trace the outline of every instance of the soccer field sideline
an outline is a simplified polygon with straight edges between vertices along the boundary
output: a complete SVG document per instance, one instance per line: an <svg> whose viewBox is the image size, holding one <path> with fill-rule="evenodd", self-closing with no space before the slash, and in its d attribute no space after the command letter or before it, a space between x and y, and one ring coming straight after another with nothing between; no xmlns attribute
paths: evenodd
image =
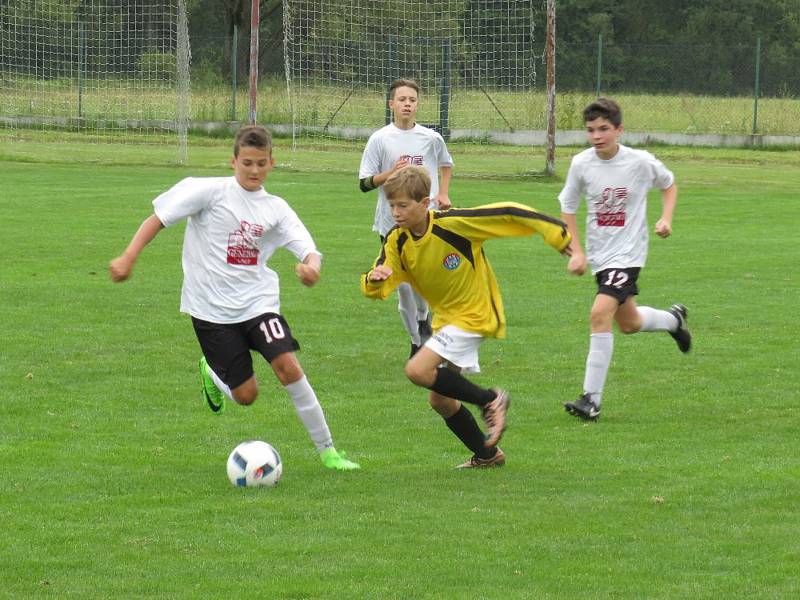
<svg viewBox="0 0 800 600"><path fill-rule="evenodd" d="M502 240L486 245L505 295L509 340L486 344L481 357L488 379L507 382L515 398L503 447L510 461L503 470L464 474L449 468L465 458L402 372L406 349L393 301L378 303L361 298L356 282L378 248L369 226L375 198L359 193L350 155L325 152L294 155L291 169L276 169L266 187L287 199L304 219L325 256L322 282L311 290L295 284L289 255L275 256L283 282L283 306L303 347L302 359L342 448L365 466L361 474L323 473L285 395L262 367L264 395L252 408L234 407L219 419L204 411L197 387L197 349L187 319L178 313L181 231L165 231L142 256L133 280L121 287L110 284L105 267L149 211L152 198L182 176L229 173L226 142L194 152L189 167L138 166L140 149L121 151L112 166L73 164L49 160L47 144L0 149L3 190L0 217L13 238L3 261L4 338L0 384L6 392L0 438L3 461L0 514L8 527L0 548L0 587L8 597L45 596L108 597L463 598L792 598L799 594L796 507L798 412L791 407L798 385L797 281L791 244L800 221L798 152L653 148L675 171L680 191L673 239L653 241L641 298L668 307L677 288L684 291L697 348L684 358L671 341L619 336L601 422L584 426L564 414L559 402L573 397L582 375L591 280L567 277L562 261L536 240ZM490 147L458 150L453 157L471 177L454 176L451 196L469 206L502 196L556 215L559 180L482 178L519 169L530 157ZM225 477L225 458L237 442L259 436L278 446L287 467L279 487L254 493L233 489ZM660 202L650 197L651 224ZM559 173L565 173L567 152L560 154Z"/></svg>

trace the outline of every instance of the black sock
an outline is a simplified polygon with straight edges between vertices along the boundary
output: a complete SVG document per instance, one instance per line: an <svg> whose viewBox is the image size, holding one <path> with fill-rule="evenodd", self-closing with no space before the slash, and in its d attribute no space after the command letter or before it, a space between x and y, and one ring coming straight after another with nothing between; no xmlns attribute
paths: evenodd
<svg viewBox="0 0 800 600"><path fill-rule="evenodd" d="M494 391L482 388L471 382L455 371L444 367L438 367L435 382L428 388L433 391L444 396L480 406L484 406L495 399L496 395Z"/></svg>
<svg viewBox="0 0 800 600"><path fill-rule="evenodd" d="M485 437L471 412L462 404L460 409L454 414L444 420L449 429L456 435L469 450L483 458L488 458L482 456L482 452L489 449L485 447Z"/></svg>

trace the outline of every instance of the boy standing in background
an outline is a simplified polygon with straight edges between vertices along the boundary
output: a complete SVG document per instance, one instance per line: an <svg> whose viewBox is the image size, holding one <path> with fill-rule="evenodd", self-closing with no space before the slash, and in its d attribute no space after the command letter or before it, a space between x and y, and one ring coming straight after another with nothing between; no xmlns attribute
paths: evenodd
<svg viewBox="0 0 800 600"><path fill-rule="evenodd" d="M372 134L363 152L359 175L359 186L362 193L378 188L378 196L372 231L379 233L382 242L395 223L390 211L383 185L392 174L410 165L423 166L431 178L430 208L445 210L450 208L449 189L453 162L442 136L433 130L416 123L416 117L419 106L419 85L411 79L398 79L391 84L389 105L394 121ZM411 339L411 352L412 356L431 334L430 316L427 302L406 283L397 288L399 312L405 328Z"/></svg>

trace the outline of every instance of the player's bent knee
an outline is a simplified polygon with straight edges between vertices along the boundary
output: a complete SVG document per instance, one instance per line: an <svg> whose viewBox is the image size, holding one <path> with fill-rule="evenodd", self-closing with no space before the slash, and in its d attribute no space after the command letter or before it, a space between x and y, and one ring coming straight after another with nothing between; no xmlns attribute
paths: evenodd
<svg viewBox="0 0 800 600"><path fill-rule="evenodd" d="M620 331L624 334L632 334L636 333L640 331L641 325L640 323L618 323L618 327Z"/></svg>
<svg viewBox="0 0 800 600"><path fill-rule="evenodd" d="M416 385L423 387L428 387L433 384L435 377L435 372L429 374L426 370L422 369L412 361L409 361L405 367L405 374L410 381Z"/></svg>
<svg viewBox="0 0 800 600"><path fill-rule="evenodd" d="M252 380L246 382L233 390L232 389L232 394L237 404L244 405L250 405L254 403L258 396L258 385Z"/></svg>
<svg viewBox="0 0 800 600"><path fill-rule="evenodd" d="M280 383L285 386L295 382L299 380L303 377L304 373L296 357L293 353L284 353L273 359L271 366Z"/></svg>
<svg viewBox="0 0 800 600"><path fill-rule="evenodd" d="M599 313L592 312L590 316L590 325L593 332L604 331L610 331L613 320L609 314L597 312Z"/></svg>
<svg viewBox="0 0 800 600"><path fill-rule="evenodd" d="M247 406L253 404L257 398L257 393L252 395L248 394L247 395L241 394L234 394L234 398L237 403L238 404Z"/></svg>

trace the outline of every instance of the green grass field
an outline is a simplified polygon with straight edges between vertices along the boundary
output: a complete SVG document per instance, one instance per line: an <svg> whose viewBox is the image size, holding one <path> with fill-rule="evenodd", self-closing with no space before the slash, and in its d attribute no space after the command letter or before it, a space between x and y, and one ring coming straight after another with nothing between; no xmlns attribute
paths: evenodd
<svg viewBox="0 0 800 600"><path fill-rule="evenodd" d="M357 191L358 152L307 152L272 173L267 188L291 201L325 254L323 280L310 290L294 281L290 254L277 254L274 266L282 276L283 311L302 345L301 361L322 402L338 447L363 464L362 472L340 474L323 470L289 400L264 363L257 366L263 394L252 407L230 407L222 417L212 415L200 398L196 368L199 350L187 316L179 314L181 227L164 231L143 254L131 282L114 286L107 276L107 261L123 249L159 193L184 176L229 174L227 141L193 145L188 168L147 164L164 149L108 147L109 165L80 162L85 145L0 142L0 216L3 234L0 300L2 307L0 457L0 598L123 598L438 599L796 598L800 596L798 494L800 476L797 227L800 222L800 152L655 148L676 174L681 191L672 239L653 239L647 268L640 280L640 303L663 308L678 300L688 305L695 347L683 356L667 334L617 335L601 421L586 425L566 415L560 405L578 395L582 382L593 281L567 276L563 259L535 238L499 240L486 245L505 296L509 339L484 343L479 384L507 386L514 398L503 446L509 462L503 469L474 472L452 470L468 455L401 372L408 346L393 301L373 302L360 297L358 278L378 249L370 227L375 197ZM518 200L557 215L560 180L521 176L544 163L542 155L513 149L455 145L454 204L468 206L496 200ZM235 490L225 478L225 459L237 442L265 438L279 449L286 465L282 482L273 490ZM558 172L563 176L573 149L559 149ZM288 163L289 149L282 145L275 150L279 166ZM650 206L653 223L660 207L655 194Z"/></svg>

